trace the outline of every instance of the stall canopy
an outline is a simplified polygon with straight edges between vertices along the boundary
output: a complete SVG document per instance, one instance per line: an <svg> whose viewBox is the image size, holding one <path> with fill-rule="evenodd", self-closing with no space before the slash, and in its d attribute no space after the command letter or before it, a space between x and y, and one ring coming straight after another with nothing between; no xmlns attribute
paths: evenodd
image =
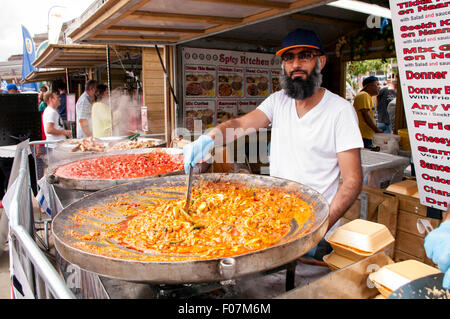
<svg viewBox="0 0 450 319"><path fill-rule="evenodd" d="M310 0L270 0L113 0L109 0L102 4L93 14L81 16L76 23L71 25L66 33L74 42L93 43L147 44L151 43L164 44L181 44L204 38L211 38L218 35L227 42L226 35L234 30L238 35L230 33L236 40L258 42L278 47L287 30L306 22L308 27L317 31L325 43L330 42L351 31L365 26L368 14L363 14L350 10L327 6L330 1ZM365 2L389 8L388 0L369 0ZM262 29L257 24L267 21L276 22ZM249 31L245 33L240 31L245 29Z"/></svg>
<svg viewBox="0 0 450 319"><path fill-rule="evenodd" d="M37 68L94 68L107 63L106 45L81 45L75 44L71 45L55 44L50 44L45 50L34 62L33 65ZM115 60L122 59L128 54L132 55L140 51L136 48L114 47L111 51L110 57L112 62Z"/></svg>
<svg viewBox="0 0 450 319"><path fill-rule="evenodd" d="M64 79L66 76L66 70L64 69L55 69L51 70L45 70L41 71L41 70L37 71L37 70L31 72L22 82L25 83L38 82L51 81L59 79ZM71 70L72 73L75 70Z"/></svg>

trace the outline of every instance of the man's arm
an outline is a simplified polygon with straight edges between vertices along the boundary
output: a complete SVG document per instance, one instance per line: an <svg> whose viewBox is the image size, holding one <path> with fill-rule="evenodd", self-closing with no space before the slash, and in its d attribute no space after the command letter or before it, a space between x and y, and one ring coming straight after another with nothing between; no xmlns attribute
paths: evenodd
<svg viewBox="0 0 450 319"><path fill-rule="evenodd" d="M89 129L88 122L86 119L79 119L79 122L80 126L84 133L87 137L91 137L92 135L92 134Z"/></svg>
<svg viewBox="0 0 450 319"><path fill-rule="evenodd" d="M353 149L337 153L338 161L343 182L330 205L329 229L343 216L353 203L361 191L362 187L362 171L360 155L360 148L356 149Z"/></svg>
<svg viewBox="0 0 450 319"><path fill-rule="evenodd" d="M238 138L242 136L246 133L248 129L252 129L257 130L266 127L271 123L265 113L257 109L241 117L234 119L229 120L219 125L206 134L215 140L215 144L221 145L229 143ZM232 129L233 134L227 134L227 128L228 130Z"/></svg>
<svg viewBox="0 0 450 319"><path fill-rule="evenodd" d="M369 110L367 109L360 109L359 112L361 112L363 118L366 124L376 133L382 133L382 131L377 127L369 113Z"/></svg>
<svg viewBox="0 0 450 319"><path fill-rule="evenodd" d="M45 124L45 129L48 134L57 135L64 135L69 138L71 138L72 132L73 131L67 130L60 130L56 129L53 122L50 122Z"/></svg>

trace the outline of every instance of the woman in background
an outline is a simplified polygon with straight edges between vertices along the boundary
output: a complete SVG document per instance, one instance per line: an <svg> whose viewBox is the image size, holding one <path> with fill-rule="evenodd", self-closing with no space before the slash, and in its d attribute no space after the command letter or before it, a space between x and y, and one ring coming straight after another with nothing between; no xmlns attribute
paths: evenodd
<svg viewBox="0 0 450 319"><path fill-rule="evenodd" d="M108 97L107 86L103 84L99 84L96 89L95 94L95 102L92 106L92 121L93 137L97 138L104 137L108 137L112 136L111 118L111 114L110 109L106 101Z"/></svg>

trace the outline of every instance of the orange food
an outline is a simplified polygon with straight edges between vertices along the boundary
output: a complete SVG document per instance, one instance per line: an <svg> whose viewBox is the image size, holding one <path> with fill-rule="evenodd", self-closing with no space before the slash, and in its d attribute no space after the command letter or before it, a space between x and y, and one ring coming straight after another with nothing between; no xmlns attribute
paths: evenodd
<svg viewBox="0 0 450 319"><path fill-rule="evenodd" d="M93 179L129 179L169 173L170 172L182 170L184 167L182 155L170 155L163 151L153 151L153 152L142 154L130 154L122 155L97 157L70 163L57 168L55 175L66 178L95 180Z"/></svg>
<svg viewBox="0 0 450 319"><path fill-rule="evenodd" d="M203 182L200 188L193 187L189 213L183 210L185 202L183 194L186 187L176 186L147 190L139 194L119 198L113 203L80 211L77 222L84 217L88 217L88 211L98 218L98 211L108 211L108 215L127 216L119 224L103 224L103 231L83 235L72 232L72 236L83 242L78 245L81 249L90 249L89 241L107 243L145 254L139 258L144 260L149 254L167 255L169 259L177 256L199 259L221 258L238 255L266 248L275 245L291 230L292 220L295 219L300 229L313 217L309 205L297 194L287 192L281 189L250 188L241 184ZM95 246L96 253L106 254L111 252L111 246L104 249ZM99 225L86 218L83 223L91 223L94 227ZM163 191L165 195L172 198L162 198ZM146 260L153 260L150 256ZM306 227L305 232L310 229Z"/></svg>

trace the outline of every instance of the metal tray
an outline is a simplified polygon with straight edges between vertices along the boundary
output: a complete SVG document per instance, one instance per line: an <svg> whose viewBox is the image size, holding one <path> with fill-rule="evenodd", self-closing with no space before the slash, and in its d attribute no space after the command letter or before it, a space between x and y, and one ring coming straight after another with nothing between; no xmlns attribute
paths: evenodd
<svg viewBox="0 0 450 319"><path fill-rule="evenodd" d="M49 169L49 174L47 174L47 179L48 183L55 185L59 188L86 191L95 191L135 181L139 181L151 178L174 175L179 175L184 174L184 170L171 172L169 173L144 177L128 179L78 179L66 178L55 175L55 171L60 166L74 162L74 158L70 159L62 160L52 165ZM85 156L76 158L76 161L105 156L109 156L129 154L137 154L148 153L157 150L163 150L169 154L178 155L183 154L183 150L172 148L151 148L149 149L137 149L105 153L86 154ZM202 173L207 171L210 165L208 163L209 159L197 164L194 169L194 174Z"/></svg>

